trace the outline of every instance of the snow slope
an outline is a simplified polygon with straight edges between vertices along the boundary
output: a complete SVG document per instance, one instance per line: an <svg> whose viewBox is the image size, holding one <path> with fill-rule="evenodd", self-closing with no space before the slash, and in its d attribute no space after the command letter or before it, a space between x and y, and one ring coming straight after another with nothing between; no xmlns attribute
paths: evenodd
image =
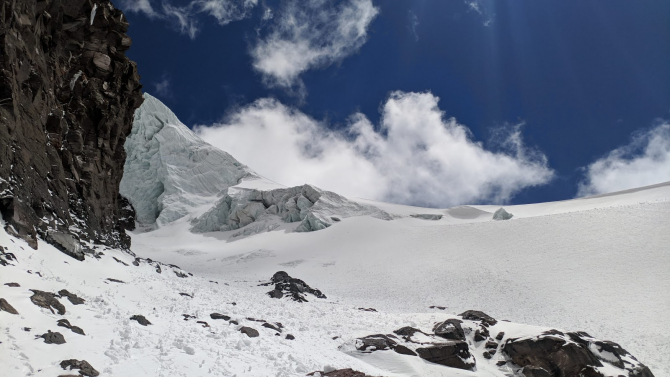
<svg viewBox="0 0 670 377"><path fill-rule="evenodd" d="M387 212L401 217L389 222L367 217L347 218L327 229L307 234L287 233L284 228L242 239L230 238L231 232L195 234L188 232L188 224L177 222L153 232L133 235L134 250L149 257L178 264L200 275L214 279L224 277L243 280L266 279L280 268L309 282L335 300L352 306L373 307L386 313L404 314L427 311L430 305L446 306L449 313L454 314L469 309L481 309L497 318L535 325L586 331L593 335L618 342L650 367L657 376L670 376L670 364L666 357L670 352L670 337L660 321L670 308L670 277L668 273L670 236L670 185L666 184L630 192L554 203L504 207L516 216L509 221L492 221L492 211L498 207L477 206L438 210L392 205L380 206ZM425 220L408 217L412 213L439 213L445 216L440 220Z"/></svg>

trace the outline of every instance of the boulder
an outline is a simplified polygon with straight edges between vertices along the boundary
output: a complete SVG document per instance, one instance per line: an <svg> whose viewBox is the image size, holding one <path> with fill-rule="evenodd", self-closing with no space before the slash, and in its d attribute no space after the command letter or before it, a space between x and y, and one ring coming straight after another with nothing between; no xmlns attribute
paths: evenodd
<svg viewBox="0 0 670 377"><path fill-rule="evenodd" d="M256 330L250 327L242 326L239 331L244 334L251 338L257 337L259 336L259 332Z"/></svg>
<svg viewBox="0 0 670 377"><path fill-rule="evenodd" d="M143 326L151 325L153 324L142 315L134 315L129 319L132 320L137 321L139 324Z"/></svg>
<svg viewBox="0 0 670 377"><path fill-rule="evenodd" d="M461 325L463 321L456 319L449 319L445 321L437 324L433 327L433 333L436 335L446 339L465 341L465 336L464 331Z"/></svg>
<svg viewBox="0 0 670 377"><path fill-rule="evenodd" d="M467 343L463 341L453 341L448 343L426 347L421 347L416 349L417 354L424 360L449 367L467 370L472 370L475 366L474 358L471 357Z"/></svg>
<svg viewBox="0 0 670 377"><path fill-rule="evenodd" d="M64 336L61 333L57 332L53 332L49 329L48 332L40 336L40 337L44 339L44 343L49 344L56 344L58 345L66 343Z"/></svg>
<svg viewBox="0 0 670 377"><path fill-rule="evenodd" d="M75 294L71 293L64 289L58 292L61 298L62 297L66 297L73 305L77 305L84 304L85 300L79 297Z"/></svg>
<svg viewBox="0 0 670 377"><path fill-rule="evenodd" d="M261 285L270 285L274 284L275 288L267 293L272 298L283 298L285 295L298 302L309 302L306 298L306 294L310 294L318 298L326 299L326 297L320 290L312 288L302 280L293 278L284 271L279 271L273 275L270 282Z"/></svg>
<svg viewBox="0 0 670 377"><path fill-rule="evenodd" d="M90 377L95 377L99 376L99 372L92 367L87 361L83 360L69 359L70 360L65 360L60 363L61 368L65 370L73 370L78 369L80 375Z"/></svg>
<svg viewBox="0 0 670 377"><path fill-rule="evenodd" d="M16 315L20 314L16 311L16 309L11 306L4 298L0 298L0 311L4 311L9 313L12 314Z"/></svg>
<svg viewBox="0 0 670 377"><path fill-rule="evenodd" d="M230 320L230 318L229 316L217 313L211 313L210 316L211 319L216 319L214 320L221 319L226 320L226 321Z"/></svg>
<svg viewBox="0 0 670 377"><path fill-rule="evenodd" d="M465 320L480 321L487 326L492 326L496 324L497 320L492 317L481 311L473 310L467 310L459 315Z"/></svg>
<svg viewBox="0 0 670 377"><path fill-rule="evenodd" d="M58 296L54 293L30 289L33 293L30 299L36 305L43 308L48 309L53 313L55 308L59 315L64 315L66 311L64 305L60 303L57 298Z"/></svg>
<svg viewBox="0 0 670 377"><path fill-rule="evenodd" d="M504 208L499 208L493 215L493 220L508 220L512 218L513 216L513 214L507 212Z"/></svg>

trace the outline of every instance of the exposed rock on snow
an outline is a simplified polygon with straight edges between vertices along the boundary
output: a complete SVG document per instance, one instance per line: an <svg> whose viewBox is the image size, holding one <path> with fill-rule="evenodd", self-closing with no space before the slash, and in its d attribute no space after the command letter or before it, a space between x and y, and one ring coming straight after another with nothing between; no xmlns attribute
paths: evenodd
<svg viewBox="0 0 670 377"><path fill-rule="evenodd" d="M85 300L79 297L75 294L71 293L68 291L64 289L63 289L58 292L59 297L67 297L70 302L74 305L78 305L86 303L85 302Z"/></svg>
<svg viewBox="0 0 670 377"><path fill-rule="evenodd" d="M4 247L0 246L0 266L3 266L14 265L10 262L14 261L15 262L17 261L16 257L13 253L9 253L4 251Z"/></svg>
<svg viewBox="0 0 670 377"><path fill-rule="evenodd" d="M244 334L251 338L260 336L259 335L259 332L256 330L250 327L242 326L239 331Z"/></svg>
<svg viewBox="0 0 670 377"><path fill-rule="evenodd" d="M151 325L153 324L142 315L134 315L129 319L132 320L137 321L139 324L143 326Z"/></svg>
<svg viewBox="0 0 670 377"><path fill-rule="evenodd" d="M458 315L465 319L465 320L480 321L487 326L492 326L496 324L497 320L483 312L474 310L468 310Z"/></svg>
<svg viewBox="0 0 670 377"><path fill-rule="evenodd" d="M49 329L48 332L40 336L40 337L44 339L44 343L49 344L58 344L56 345L65 344L66 342L64 337L61 333L57 332L53 332Z"/></svg>
<svg viewBox="0 0 670 377"><path fill-rule="evenodd" d="M222 319L227 321L230 320L230 316L225 315L217 313L211 313L210 316L213 319Z"/></svg>
<svg viewBox="0 0 670 377"><path fill-rule="evenodd" d="M290 188L282 188L266 191L251 189L232 188L208 211L198 218L192 221L194 232L206 232L234 230L259 221L255 228L246 235L272 230L276 226L271 220L278 218L287 223L300 222L295 232L306 232L324 229L344 218L355 216L370 216L390 221L391 216L384 211L372 206L354 202L332 192L322 190L310 185L304 185Z"/></svg>
<svg viewBox="0 0 670 377"><path fill-rule="evenodd" d="M69 329L73 332L81 335L85 335L85 332L80 327L71 325L69 321L66 319L61 319L57 321L57 325L61 327L64 327Z"/></svg>
<svg viewBox="0 0 670 377"><path fill-rule="evenodd" d="M327 298L320 290L312 288L303 281L302 280L293 278L284 271L279 271L273 275L270 282L261 285L268 285L275 284L275 289L267 293L270 297L280 299L286 295L290 297L295 301L300 302L309 302L305 297L305 294L311 294L318 298Z"/></svg>
<svg viewBox="0 0 670 377"><path fill-rule="evenodd" d="M79 261L83 261L85 257L83 249L81 245L77 239L73 236L71 234L57 231L49 231L47 235L46 240L64 253Z"/></svg>
<svg viewBox="0 0 670 377"><path fill-rule="evenodd" d="M319 371L313 372L308 374L308 376L319 377L373 377L361 372L355 371L350 368L345 369L341 369L329 371L328 372L324 371Z"/></svg>
<svg viewBox="0 0 670 377"><path fill-rule="evenodd" d="M99 376L99 372L92 367L86 360L68 359L70 360L65 360L60 363L61 368L65 370L74 370L78 369L80 374L80 375L90 377L95 377Z"/></svg>
<svg viewBox="0 0 670 377"><path fill-rule="evenodd" d="M125 143L127 155L119 192L130 201L135 210L137 222L145 226L162 226L189 214L194 208L216 201L216 195L230 187L239 183L242 178L257 177L254 173L227 153L220 150L206 143L180 122L173 112L158 100L148 94L144 94L144 104L136 111L132 131Z"/></svg>
<svg viewBox="0 0 670 377"><path fill-rule="evenodd" d="M463 322L457 319L449 319L445 321L437 324L433 329L434 334L441 337L445 339L454 340L460 340L465 341L465 336L464 331L461 325Z"/></svg>
<svg viewBox="0 0 670 377"><path fill-rule="evenodd" d="M50 292L46 292L38 290L32 290L33 294L30 299L34 304L43 308L48 309L53 313L55 308L59 315L64 315L66 311L65 307L60 302L57 298L59 296L55 294Z"/></svg>
<svg viewBox="0 0 670 377"><path fill-rule="evenodd" d="M4 311L9 313L12 314L18 315L19 314L16 310L16 309L11 306L7 301L6 299L2 298L0 298L0 311Z"/></svg>
<svg viewBox="0 0 670 377"><path fill-rule="evenodd" d="M508 220L512 218L513 216L513 214L509 213L503 208L502 207L496 211L493 216L493 220Z"/></svg>
<svg viewBox="0 0 670 377"><path fill-rule="evenodd" d="M509 357L512 362L523 368L522 373L527 376L605 376L611 374L603 370L606 365L616 368L616 375L647 377L653 377L651 371L616 343L598 340L582 332L566 333L556 330L551 330L536 336L510 339L503 345L502 352Z"/></svg>

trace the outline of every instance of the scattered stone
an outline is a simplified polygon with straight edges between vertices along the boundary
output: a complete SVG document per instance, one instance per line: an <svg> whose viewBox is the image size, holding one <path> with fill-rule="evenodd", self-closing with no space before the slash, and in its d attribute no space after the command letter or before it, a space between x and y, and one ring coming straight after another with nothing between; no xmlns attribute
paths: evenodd
<svg viewBox="0 0 670 377"><path fill-rule="evenodd" d="M9 287L20 287L19 283L11 282L9 283L8 283L3 284Z"/></svg>
<svg viewBox="0 0 670 377"><path fill-rule="evenodd" d="M496 324L497 320L490 316L480 311L472 310L467 310L459 315L465 320L480 321L485 325L492 326Z"/></svg>
<svg viewBox="0 0 670 377"><path fill-rule="evenodd" d="M125 266L129 266L128 264L121 260L115 257L113 257L114 260L119 263L124 265Z"/></svg>
<svg viewBox="0 0 670 377"><path fill-rule="evenodd" d="M90 377L95 377L99 376L99 372L92 367L87 361L83 360L69 359L70 360L65 360L60 363L61 368L65 370L71 370L78 369L80 375Z"/></svg>
<svg viewBox="0 0 670 377"><path fill-rule="evenodd" d="M184 321L188 321L190 319L196 319L197 317L193 315L186 314L182 314L183 318Z"/></svg>
<svg viewBox="0 0 670 377"><path fill-rule="evenodd" d="M487 359L491 359L492 357L492 356L488 351L484 351L486 352L483 352L483 357Z"/></svg>
<svg viewBox="0 0 670 377"><path fill-rule="evenodd" d="M463 321L456 319L449 319L445 321L437 324L436 324L433 329L434 334L446 339L455 340L465 341L465 336L464 331L461 325Z"/></svg>
<svg viewBox="0 0 670 377"><path fill-rule="evenodd" d="M501 366L503 366L507 364L507 361L503 360L498 360L500 361L496 362L496 365L500 367Z"/></svg>
<svg viewBox="0 0 670 377"><path fill-rule="evenodd" d="M58 292L58 294L62 297L67 297L70 302L74 305L78 305L86 303L85 302L85 300L79 297L75 294L71 293L64 289Z"/></svg>
<svg viewBox="0 0 670 377"><path fill-rule="evenodd" d="M281 328L278 326L273 325L269 323L266 322L262 324L262 326L276 331L280 333L282 332Z"/></svg>
<svg viewBox="0 0 670 377"><path fill-rule="evenodd" d="M377 310L373 308L358 308L358 310L369 312L377 312Z"/></svg>
<svg viewBox="0 0 670 377"><path fill-rule="evenodd" d="M153 324L142 315L132 315L134 316L130 317L130 320L134 320L138 322L140 325L145 326Z"/></svg>
<svg viewBox="0 0 670 377"><path fill-rule="evenodd" d="M63 327L70 329L73 332L82 335L86 335L83 329L79 328L81 327L71 325L69 321L66 319L61 319L57 321L57 325Z"/></svg>
<svg viewBox="0 0 670 377"><path fill-rule="evenodd" d="M293 340L296 338L291 334L287 334L285 338L285 339L289 340Z"/></svg>
<svg viewBox="0 0 670 377"><path fill-rule="evenodd" d="M234 325L239 325L238 321L235 320L231 320L228 322Z"/></svg>
<svg viewBox="0 0 670 377"><path fill-rule="evenodd" d="M508 220L512 218L513 216L513 214L509 213L503 208L502 207L496 211L493 215L493 220Z"/></svg>
<svg viewBox="0 0 670 377"><path fill-rule="evenodd" d="M122 283L125 284L125 282L117 279L112 278L108 278L105 280L112 282L118 283Z"/></svg>
<svg viewBox="0 0 670 377"><path fill-rule="evenodd" d="M180 278L188 278L188 275L176 270L173 270L176 276Z"/></svg>
<svg viewBox="0 0 670 377"><path fill-rule="evenodd" d="M12 314L16 315L20 314L16 311L16 309L11 306L4 298L0 298L0 311L4 311L9 313Z"/></svg>
<svg viewBox="0 0 670 377"><path fill-rule="evenodd" d="M23 327L22 330L26 332L30 332L31 330L31 328L27 327Z"/></svg>
<svg viewBox="0 0 670 377"><path fill-rule="evenodd" d="M504 332L500 332L496 335L495 339L499 341L501 341L503 338L505 334Z"/></svg>
<svg viewBox="0 0 670 377"><path fill-rule="evenodd" d="M203 329L204 328L206 328L210 327L206 321L198 321L195 323L202 324Z"/></svg>
<svg viewBox="0 0 670 377"><path fill-rule="evenodd" d="M261 284L266 286L273 284L275 285L275 289L267 293L271 298L281 298L285 295L291 297L294 301L301 302L309 302L305 297L305 294L311 294L319 298L325 299L326 297L320 290L312 288L303 281L302 280L293 278L283 271L279 271L273 275L269 283Z"/></svg>
<svg viewBox="0 0 670 377"><path fill-rule="evenodd" d="M498 345L498 343L492 340L486 341L485 348L490 349L497 349Z"/></svg>
<svg viewBox="0 0 670 377"><path fill-rule="evenodd" d="M475 331L474 337L473 337L476 342L479 342L485 340L489 338L490 334L489 330L486 327L482 326L476 330Z"/></svg>
<svg viewBox="0 0 670 377"><path fill-rule="evenodd" d="M17 262L16 256L12 253L6 252L4 251L4 247L0 246L0 266L5 266L12 265L14 264L10 263L12 261Z"/></svg>
<svg viewBox="0 0 670 377"><path fill-rule="evenodd" d="M251 338L260 336L258 331L254 329L249 327L244 326L242 327L241 327L239 331Z"/></svg>
<svg viewBox="0 0 670 377"><path fill-rule="evenodd" d="M425 220L432 220L434 221L442 219L443 215L441 214L413 214L409 217Z"/></svg>
<svg viewBox="0 0 670 377"><path fill-rule="evenodd" d="M55 308L59 315L65 315L66 310L63 304L61 304L57 298L58 296L54 293L30 289L33 293L30 299L36 305L43 308L48 309L53 313Z"/></svg>
<svg viewBox="0 0 670 377"><path fill-rule="evenodd" d="M211 313L210 315L211 319L216 319L214 320L221 319L226 320L226 321L230 320L230 318L229 316L217 313Z"/></svg>
<svg viewBox="0 0 670 377"><path fill-rule="evenodd" d="M429 308L434 309L442 310L446 310L447 308L443 306L438 306L432 305L430 306L429 307Z"/></svg>
<svg viewBox="0 0 670 377"><path fill-rule="evenodd" d="M193 298L193 295L191 294L180 292L179 294L182 296L189 297L189 298Z"/></svg>
<svg viewBox="0 0 670 377"><path fill-rule="evenodd" d="M49 331L39 337L44 339L44 343L49 344L56 344L58 345L66 343L64 336L61 333L57 332L52 332L51 330L47 330Z"/></svg>

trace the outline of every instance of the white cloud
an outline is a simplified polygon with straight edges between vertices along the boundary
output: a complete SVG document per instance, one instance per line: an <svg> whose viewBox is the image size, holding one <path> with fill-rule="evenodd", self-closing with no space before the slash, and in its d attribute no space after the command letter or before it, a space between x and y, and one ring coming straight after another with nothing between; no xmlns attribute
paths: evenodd
<svg viewBox="0 0 670 377"><path fill-rule="evenodd" d="M175 6L167 1L162 1L160 8L154 8L150 0L125 0L121 3L124 10L130 12L142 13L150 18L161 19L173 24L174 28L194 39L199 31L198 18L201 14L206 14L216 18L218 23L222 25L249 17L254 7L258 4L258 0L193 0L185 6Z"/></svg>
<svg viewBox="0 0 670 377"><path fill-rule="evenodd" d="M301 86L299 79L300 74L310 69L324 67L345 58L358 50L366 41L368 27L379 11L370 0L348 0L336 5L326 0L315 0L304 2L289 0L274 18L274 22L268 35L258 41L251 51L254 68L262 74L267 84L289 88L295 85Z"/></svg>
<svg viewBox="0 0 670 377"><path fill-rule="evenodd" d="M495 14L490 14L489 7L483 4L483 0L463 0L468 7L468 11L473 11L479 14L479 16L483 17L484 21L481 23L486 27L490 26L494 20ZM489 6L493 6L490 3Z"/></svg>
<svg viewBox="0 0 670 377"><path fill-rule="evenodd" d="M585 177L579 186L578 196L582 196L606 193L655 184L670 181L670 122L661 122L650 130L634 135L630 144L615 149L585 168Z"/></svg>
<svg viewBox="0 0 670 377"><path fill-rule="evenodd" d="M467 203L506 202L524 188L546 183L554 176L544 155L529 150L523 145L518 127L506 134L502 141L503 151L486 150L482 144L474 141L468 128L445 116L438 106L438 98L430 93L415 93L393 92L384 105L378 130L363 114L354 114L349 120L344 132L333 132L326 125L273 99L261 99L229 116L225 122L211 127L195 127L196 132L206 141L228 152L264 176L287 185L310 183L322 188L348 195L407 204L441 207Z"/></svg>
<svg viewBox="0 0 670 377"><path fill-rule="evenodd" d="M410 10L408 13L409 23L408 29L409 29L412 34L415 38L415 42L419 40L419 37L417 32L417 28L420 23L416 14Z"/></svg>
<svg viewBox="0 0 670 377"><path fill-rule="evenodd" d="M159 82L157 82L153 83L155 90L156 93L160 96L165 98L169 98L172 97L172 93L171 82L170 77L166 74L164 74Z"/></svg>

